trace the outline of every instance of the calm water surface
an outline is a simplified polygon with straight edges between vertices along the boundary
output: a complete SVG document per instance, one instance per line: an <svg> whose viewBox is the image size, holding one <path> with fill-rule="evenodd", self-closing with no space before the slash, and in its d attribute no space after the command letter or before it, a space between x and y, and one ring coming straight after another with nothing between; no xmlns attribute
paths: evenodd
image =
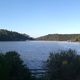
<svg viewBox="0 0 80 80"><path fill-rule="evenodd" d="M22 59L24 60L25 64L27 63L30 68L40 68L42 65L41 66L42 62L42 61L46 61L48 57L50 52L56 52L57 51L70 49L70 48L75 50L80 53L80 43L78 42L68 42L54 41L21 41L19 42L0 42L0 52L12 51L16 51L20 54Z"/></svg>

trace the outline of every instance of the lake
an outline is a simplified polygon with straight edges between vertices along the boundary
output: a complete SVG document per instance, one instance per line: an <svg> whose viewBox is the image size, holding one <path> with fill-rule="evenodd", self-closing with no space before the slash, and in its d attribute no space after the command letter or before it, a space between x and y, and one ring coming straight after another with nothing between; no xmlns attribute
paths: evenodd
<svg viewBox="0 0 80 80"><path fill-rule="evenodd" d="M27 64L29 68L37 68L35 69L40 68L44 65L42 63L47 60L48 57L50 52L54 52L62 50L72 49L78 51L76 52L80 53L80 43L78 42L73 42L59 41L17 41L13 42L0 42L0 52L15 51L16 51L20 54L22 59L23 59L25 64Z"/></svg>

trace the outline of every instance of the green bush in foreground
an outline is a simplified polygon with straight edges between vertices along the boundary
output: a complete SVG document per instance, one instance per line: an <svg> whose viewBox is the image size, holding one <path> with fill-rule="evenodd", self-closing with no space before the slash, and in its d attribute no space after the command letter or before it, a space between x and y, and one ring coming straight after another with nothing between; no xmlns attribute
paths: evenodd
<svg viewBox="0 0 80 80"><path fill-rule="evenodd" d="M63 51L56 53L51 53L48 60L47 61L46 67L48 70L46 72L46 78L45 76L46 80L80 80L80 55L78 55L75 51L71 50L66 50L68 51Z"/></svg>
<svg viewBox="0 0 80 80"><path fill-rule="evenodd" d="M5 54L0 53L0 80L32 80L31 74L28 68L24 65L22 60L20 59L20 55L18 53L14 52L8 52Z"/></svg>

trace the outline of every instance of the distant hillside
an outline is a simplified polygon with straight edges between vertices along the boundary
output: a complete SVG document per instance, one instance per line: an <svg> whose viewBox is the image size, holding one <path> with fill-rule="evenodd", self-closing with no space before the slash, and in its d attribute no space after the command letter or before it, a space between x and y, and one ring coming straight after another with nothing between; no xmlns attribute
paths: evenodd
<svg viewBox="0 0 80 80"><path fill-rule="evenodd" d="M22 41L29 40L33 40L33 38L25 34L21 34L17 32L10 31L2 29L0 29L0 41Z"/></svg>
<svg viewBox="0 0 80 80"><path fill-rule="evenodd" d="M80 41L80 34L50 34L40 37L38 37L37 40L46 40L59 41Z"/></svg>

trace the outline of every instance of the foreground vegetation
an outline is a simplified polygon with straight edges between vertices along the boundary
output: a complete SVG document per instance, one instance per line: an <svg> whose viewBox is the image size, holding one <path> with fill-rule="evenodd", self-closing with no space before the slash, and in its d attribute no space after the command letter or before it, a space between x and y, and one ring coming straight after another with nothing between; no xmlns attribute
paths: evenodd
<svg viewBox="0 0 80 80"><path fill-rule="evenodd" d="M0 29L0 41L22 41L29 40L33 40L33 38L28 35L24 34L21 34L17 32L10 31L2 29Z"/></svg>
<svg viewBox="0 0 80 80"><path fill-rule="evenodd" d="M75 51L71 50L67 50L69 51L63 51L56 53L51 53L48 60L47 61L46 67L47 69L45 77L46 80L80 80L80 55L78 55Z"/></svg>
<svg viewBox="0 0 80 80"><path fill-rule="evenodd" d="M4 54L2 53L0 53L0 80L32 80L31 72L29 70L23 63L23 62L20 58L19 54L15 52L8 52Z"/></svg>
<svg viewBox="0 0 80 80"><path fill-rule="evenodd" d="M50 53L50 55L47 61L46 62L45 67L44 65L45 71L44 75L42 75L42 77L35 78L35 76L33 79L31 72L28 68L28 67L24 65L22 60L21 60L20 56L17 52L11 51L13 52L0 53L0 80L80 80L80 55L75 52L77 51L72 50L68 50L66 51L62 51L55 53Z"/></svg>
<svg viewBox="0 0 80 80"><path fill-rule="evenodd" d="M37 38L37 40L45 40L58 41L80 41L80 34L51 34Z"/></svg>

